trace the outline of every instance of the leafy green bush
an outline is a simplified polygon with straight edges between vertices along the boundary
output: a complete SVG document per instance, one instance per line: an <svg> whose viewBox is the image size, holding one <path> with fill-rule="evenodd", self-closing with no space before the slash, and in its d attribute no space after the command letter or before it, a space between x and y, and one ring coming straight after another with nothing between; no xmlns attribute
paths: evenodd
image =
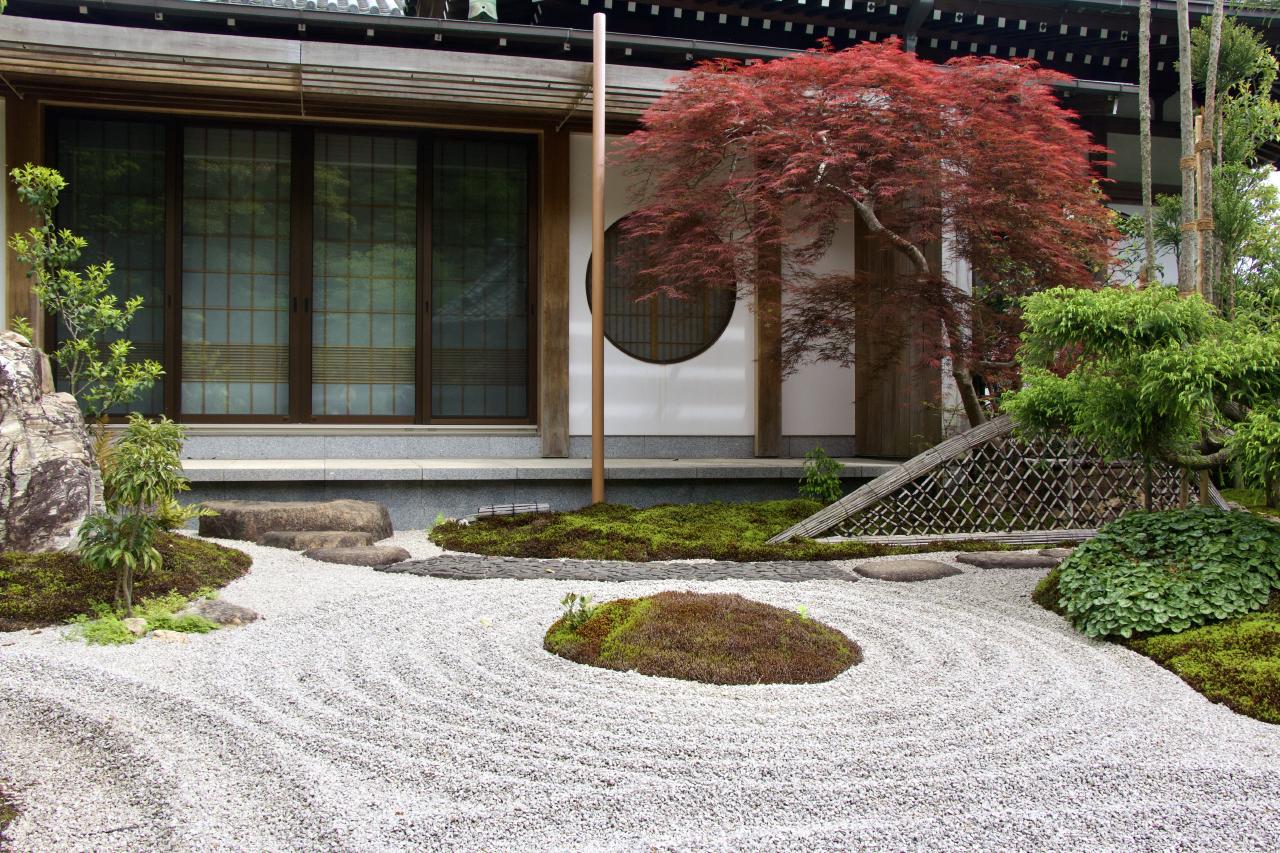
<svg viewBox="0 0 1280 853"><path fill-rule="evenodd" d="M821 447L816 447L805 454L804 475L800 481L799 492L800 496L828 505L838 501L844 495L839 475L842 470L841 464L829 457Z"/></svg>
<svg viewBox="0 0 1280 853"><path fill-rule="evenodd" d="M1250 514L1199 508L1158 512L1133 512L1106 526L1063 562L1058 579L1059 600L1064 616L1089 637L1121 637L1178 631L1256 611L1265 605L1273 589L1280 588L1280 527Z"/></svg>

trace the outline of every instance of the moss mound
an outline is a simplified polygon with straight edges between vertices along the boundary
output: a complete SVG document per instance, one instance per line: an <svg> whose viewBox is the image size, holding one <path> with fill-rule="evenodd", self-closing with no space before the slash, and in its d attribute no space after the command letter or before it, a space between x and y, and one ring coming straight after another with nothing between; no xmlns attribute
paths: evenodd
<svg viewBox="0 0 1280 853"><path fill-rule="evenodd" d="M552 625L545 636L544 647L550 652L576 662L604 668L723 685L774 683L794 684L827 682L863 659L858 645L839 631L798 613L757 602L732 594L703 594L688 592L664 592L647 598L614 600L598 606L583 623L574 628L566 615Z"/></svg>
<svg viewBox="0 0 1280 853"><path fill-rule="evenodd" d="M115 590L115 576L97 572L87 566L73 553L43 553L0 552L0 631L37 627L64 622L72 617L89 612L95 604L113 602ZM190 537L174 534L160 534L155 544L162 557L161 571L142 575L135 582L135 597L139 599L175 592L189 596L202 589L220 587L245 574L250 568L251 558L242 552Z"/></svg>
<svg viewBox="0 0 1280 853"><path fill-rule="evenodd" d="M822 508L819 502L802 499L744 503L669 504L639 509L624 505L601 504L574 511L479 519L468 525L445 521L431 529L431 540L449 550L497 556L652 561L695 558L707 558L737 562L846 559L943 550L993 550L1001 547L979 542L902 547L853 543L824 544L804 539L769 545L767 540Z"/></svg>

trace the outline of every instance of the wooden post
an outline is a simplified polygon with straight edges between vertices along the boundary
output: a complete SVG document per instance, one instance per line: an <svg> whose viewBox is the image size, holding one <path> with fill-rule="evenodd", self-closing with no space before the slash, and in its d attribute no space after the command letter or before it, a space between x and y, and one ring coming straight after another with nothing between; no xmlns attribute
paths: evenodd
<svg viewBox="0 0 1280 853"><path fill-rule="evenodd" d="M542 146L540 246L539 329L539 429L542 457L567 457L569 453L569 242L570 174L569 132L548 127L543 134Z"/></svg>
<svg viewBox="0 0 1280 853"><path fill-rule="evenodd" d="M592 257L597 261L591 265L592 319L592 504L605 501L604 478L604 260L605 254L604 231L605 153L606 42L605 17L604 13L594 13L593 19L592 171Z"/></svg>
<svg viewBox="0 0 1280 853"><path fill-rule="evenodd" d="M6 168L2 177L4 190L0 197L6 205L6 234L0 235L0 251L8 253L6 293L6 304L0 307L5 313L1 326L8 329L13 315L20 315L26 318L35 331L34 345L44 346L44 319L33 290L28 267L19 263L7 247L8 235L36 226L38 220L31 208L19 201L15 187L7 172L28 163L43 164L42 119L39 106L34 95L28 93L22 98L7 94L4 116L6 124Z"/></svg>

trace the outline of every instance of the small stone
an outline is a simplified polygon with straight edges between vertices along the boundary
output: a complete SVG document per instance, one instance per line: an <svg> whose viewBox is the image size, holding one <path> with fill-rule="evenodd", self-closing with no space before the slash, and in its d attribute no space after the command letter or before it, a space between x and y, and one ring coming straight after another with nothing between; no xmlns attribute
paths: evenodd
<svg viewBox="0 0 1280 853"><path fill-rule="evenodd" d="M878 560L857 566L853 571L864 577L877 580L899 582L912 582L937 579L961 574L961 570L954 566L934 561L909 559L911 560Z"/></svg>
<svg viewBox="0 0 1280 853"><path fill-rule="evenodd" d="M403 548L392 546L363 546L361 547L331 548L319 548L306 551L303 556L320 561L348 565L374 567L390 565L410 559L410 553Z"/></svg>
<svg viewBox="0 0 1280 853"><path fill-rule="evenodd" d="M129 632L136 637L141 637L147 633L147 623L145 619L138 617L131 617L122 620L122 623Z"/></svg>
<svg viewBox="0 0 1280 853"><path fill-rule="evenodd" d="M372 533L361 531L344 531L321 530L317 531L268 531L256 543L260 545L283 548L296 551L304 551L320 548L330 548L351 547L372 545L374 541Z"/></svg>
<svg viewBox="0 0 1280 853"><path fill-rule="evenodd" d="M1061 562L1061 558L1045 556L1038 552L1022 551L991 551L989 552L975 552L958 554L956 560L960 562L986 569L1013 569L1054 568Z"/></svg>
<svg viewBox="0 0 1280 853"><path fill-rule="evenodd" d="M151 632L150 636L157 640L167 643L178 645L185 645L189 643L189 635L185 633L181 632L164 629L158 629Z"/></svg>
<svg viewBox="0 0 1280 853"><path fill-rule="evenodd" d="M181 613L199 615L219 625L226 626L239 626L258 620L261 615L249 608L216 599L202 599L186 607Z"/></svg>

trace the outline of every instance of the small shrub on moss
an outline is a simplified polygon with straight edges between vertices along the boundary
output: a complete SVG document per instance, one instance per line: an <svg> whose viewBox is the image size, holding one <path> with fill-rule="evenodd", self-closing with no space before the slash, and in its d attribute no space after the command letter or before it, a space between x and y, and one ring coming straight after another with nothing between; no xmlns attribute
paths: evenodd
<svg viewBox="0 0 1280 853"><path fill-rule="evenodd" d="M724 685L772 683L816 683L830 680L862 660L859 646L839 631L807 616L730 594L701 594L689 592L665 592L645 598L616 600L599 605L584 622L574 625L568 616L561 617L549 629L543 641L546 650L575 662L616 670Z"/></svg>
<svg viewBox="0 0 1280 853"><path fill-rule="evenodd" d="M0 552L0 631L56 625L82 614L90 613L95 603L113 601L116 578L92 569L75 554L66 552L44 553ZM185 596L223 586L246 573L252 560L243 552L187 536L159 533L154 544L161 556L161 568L137 580L138 595L151 599L172 592Z"/></svg>
<svg viewBox="0 0 1280 853"><path fill-rule="evenodd" d="M825 506L840 500L844 492L839 475L842 470L840 463L830 458L821 447L816 447L805 454L804 475L800 481L799 492L801 497L819 502Z"/></svg>
<svg viewBox="0 0 1280 853"><path fill-rule="evenodd" d="M1250 514L1197 508L1159 512L1133 512L1107 525L1063 562L1058 580L1059 599L1065 617L1089 637L1121 637L1178 631L1256 611L1265 605L1273 589L1280 588L1280 527Z"/></svg>

